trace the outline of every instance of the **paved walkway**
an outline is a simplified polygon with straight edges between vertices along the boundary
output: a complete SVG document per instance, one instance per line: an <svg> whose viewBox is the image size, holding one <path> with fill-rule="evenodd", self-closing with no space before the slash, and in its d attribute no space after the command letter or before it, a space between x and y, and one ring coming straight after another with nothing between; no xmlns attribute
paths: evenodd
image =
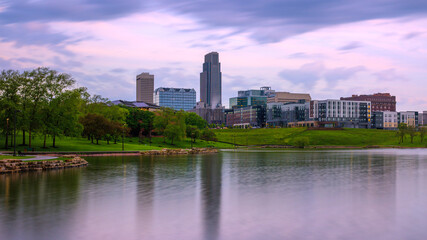
<svg viewBox="0 0 427 240"><path fill-rule="evenodd" d="M22 155L22 156L27 157L32 157L30 158L21 159L24 161L35 160L47 160L59 158L54 156L37 155ZM7 156L7 155L12 156L12 155L0 153L0 155Z"/></svg>
<svg viewBox="0 0 427 240"><path fill-rule="evenodd" d="M34 160L46 160L55 159L59 157L52 156L36 155L24 155L22 156L32 157L34 158L28 158L22 159L23 161Z"/></svg>

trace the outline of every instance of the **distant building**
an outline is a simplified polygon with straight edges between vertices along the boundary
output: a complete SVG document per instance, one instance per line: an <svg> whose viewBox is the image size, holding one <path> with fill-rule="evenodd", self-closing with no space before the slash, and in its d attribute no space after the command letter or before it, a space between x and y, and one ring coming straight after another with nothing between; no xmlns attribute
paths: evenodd
<svg viewBox="0 0 427 240"><path fill-rule="evenodd" d="M398 112L398 124L403 123L413 127L418 127L419 123L418 120L419 120L418 116L418 112L414 111L408 111L404 112Z"/></svg>
<svg viewBox="0 0 427 240"><path fill-rule="evenodd" d="M216 52L212 52L205 55L205 59L203 65L203 72L200 73L200 97L202 102L209 108L216 108L222 106L222 80L221 65L219 61L219 54Z"/></svg>
<svg viewBox="0 0 427 240"><path fill-rule="evenodd" d="M211 108L207 107L204 103L200 102L196 103L196 108L191 109L186 111L190 112L194 112L205 120L206 120L208 124L216 124L220 125L225 123L225 113L224 115L225 110L224 107Z"/></svg>
<svg viewBox="0 0 427 240"><path fill-rule="evenodd" d="M312 115L320 122L328 122L332 125L336 127L359 128L370 128L371 118L371 102L367 101L355 101L339 100L335 100L327 99L329 100L315 101L310 104L313 108L318 110Z"/></svg>
<svg viewBox="0 0 427 240"><path fill-rule="evenodd" d="M309 116L310 110L310 102L306 102L301 99L299 103L267 103L266 120L267 126L279 126L284 127L288 126L293 123L302 122L306 122L311 120Z"/></svg>
<svg viewBox="0 0 427 240"><path fill-rule="evenodd" d="M419 114L419 125L422 126L427 125L427 111L423 111L423 112Z"/></svg>
<svg viewBox="0 0 427 240"><path fill-rule="evenodd" d="M161 107L167 107L172 108L176 110L182 110L186 111L192 109L196 106L196 92L194 89L176 88L170 88L160 87L155 90L154 95L154 103Z"/></svg>
<svg viewBox="0 0 427 240"><path fill-rule="evenodd" d="M301 101L299 100L304 100L305 102L309 102L311 101L311 97L310 94L300 93L280 92L274 92L269 95L267 101L269 103L275 102L278 103L290 103L294 102L295 103Z"/></svg>
<svg viewBox="0 0 427 240"><path fill-rule="evenodd" d="M389 111L394 112L396 111L396 97L391 95L390 93L374 93L376 94L368 95L352 95L352 97L343 97L339 98L342 100L363 101L370 101L372 105L372 111L375 112Z"/></svg>
<svg viewBox="0 0 427 240"><path fill-rule="evenodd" d="M264 105L260 105L256 106L250 106L232 109L232 111L227 113L226 125L230 127L238 127L245 128L250 126L253 127L265 127L265 121L266 123L265 114L266 114L265 107Z"/></svg>
<svg viewBox="0 0 427 240"><path fill-rule="evenodd" d="M372 115L371 119L372 128L393 130L398 128L398 113L396 112L384 111L386 112L373 112Z"/></svg>
<svg viewBox="0 0 427 240"><path fill-rule="evenodd" d="M160 107L154 104L143 102L132 101L118 100L114 100L116 101L112 101L111 104L116 105L122 105L128 107L137 108L143 110L153 111L157 111Z"/></svg>
<svg viewBox="0 0 427 240"><path fill-rule="evenodd" d="M229 104L230 108L238 108L252 106L259 106L264 105L264 107L267 103L267 97L272 94L274 94L274 90L271 90L271 87L263 87L259 90L254 90L238 91L238 96L229 99Z"/></svg>
<svg viewBox="0 0 427 240"><path fill-rule="evenodd" d="M154 75L150 75L149 73L145 72L144 72L136 76L136 101L139 102L143 102L152 104L154 103L153 99L154 85Z"/></svg>

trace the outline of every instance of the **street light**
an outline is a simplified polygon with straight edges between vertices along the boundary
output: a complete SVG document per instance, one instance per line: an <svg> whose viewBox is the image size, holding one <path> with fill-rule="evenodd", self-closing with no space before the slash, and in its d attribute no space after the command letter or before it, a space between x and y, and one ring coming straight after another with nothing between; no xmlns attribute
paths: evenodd
<svg viewBox="0 0 427 240"><path fill-rule="evenodd" d="M122 150L124 153L124 142L125 128L126 124L123 124L123 126L122 131L123 129L122 134Z"/></svg>
<svg viewBox="0 0 427 240"><path fill-rule="evenodd" d="M14 120L14 151L13 156L16 156L16 130L17 114L18 110L15 109Z"/></svg>

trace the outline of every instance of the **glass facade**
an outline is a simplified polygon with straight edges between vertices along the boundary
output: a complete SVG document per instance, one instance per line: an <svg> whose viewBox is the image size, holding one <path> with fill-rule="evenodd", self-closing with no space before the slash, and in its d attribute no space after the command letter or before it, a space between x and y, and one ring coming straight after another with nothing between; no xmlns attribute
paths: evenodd
<svg viewBox="0 0 427 240"><path fill-rule="evenodd" d="M221 65L219 61L219 56L217 52L212 52L205 55L205 61L203 64L203 71L200 75L200 97L202 102L213 108L222 106L222 80Z"/></svg>
<svg viewBox="0 0 427 240"><path fill-rule="evenodd" d="M174 88L163 88L163 87L155 90L154 96L155 104L161 107L168 107L177 110L182 110L186 111L192 109L196 106L196 92L194 89Z"/></svg>

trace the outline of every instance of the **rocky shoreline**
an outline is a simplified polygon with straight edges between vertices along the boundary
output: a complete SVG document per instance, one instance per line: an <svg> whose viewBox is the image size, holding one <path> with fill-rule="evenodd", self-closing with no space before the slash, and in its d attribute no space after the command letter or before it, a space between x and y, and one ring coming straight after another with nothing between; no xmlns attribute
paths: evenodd
<svg viewBox="0 0 427 240"><path fill-rule="evenodd" d="M179 155L198 154L203 154L218 153L218 149L210 148L194 148L190 149L169 149L155 150L143 151L139 154L144 155Z"/></svg>
<svg viewBox="0 0 427 240"><path fill-rule="evenodd" d="M23 172L38 171L49 170L69 168L80 167L89 165L87 161L79 157L74 157L69 159L63 160L53 160L31 161L24 161L21 159L6 159L0 160L0 174L9 173L16 173Z"/></svg>

